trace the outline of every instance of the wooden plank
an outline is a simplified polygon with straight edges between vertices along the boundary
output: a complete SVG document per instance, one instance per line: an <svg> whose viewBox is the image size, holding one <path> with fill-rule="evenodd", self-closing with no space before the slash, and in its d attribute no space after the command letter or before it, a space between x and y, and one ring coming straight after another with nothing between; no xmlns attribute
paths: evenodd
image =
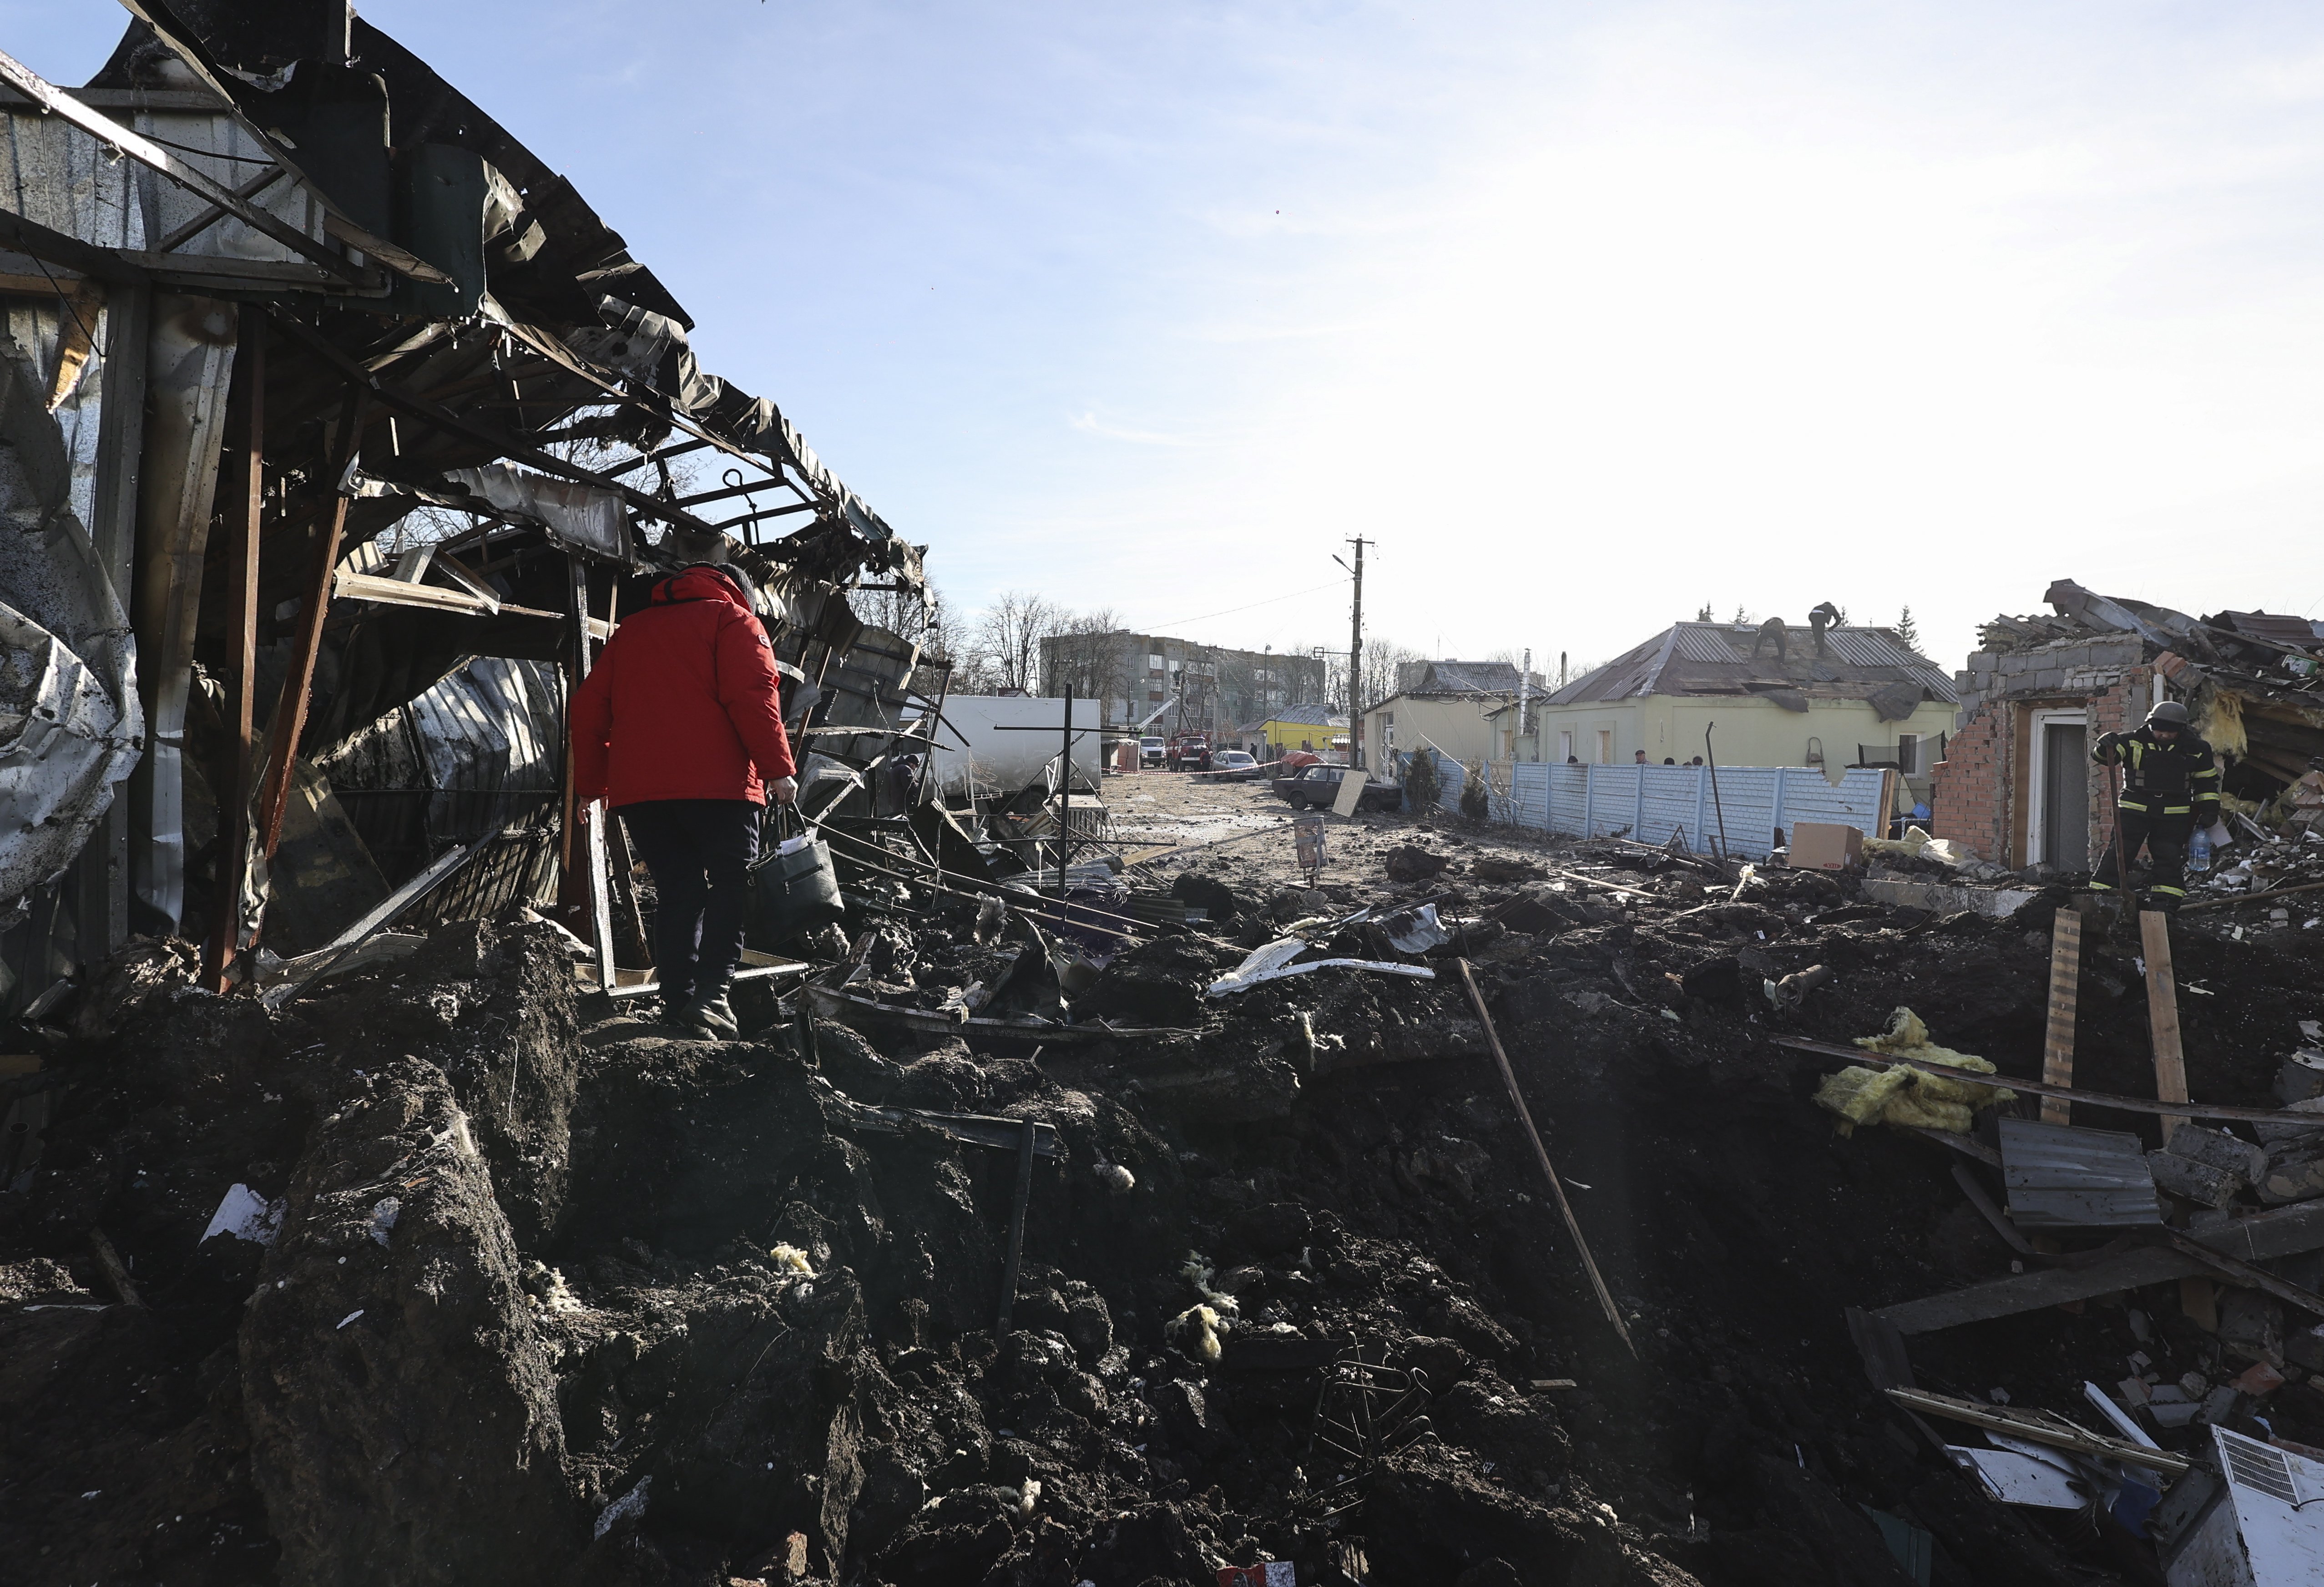
<svg viewBox="0 0 2324 1587"><path fill-rule="evenodd" d="M2075 909L2061 908L2055 914L2043 1079L2058 1087L2072 1086L2082 918ZM2043 1122L2070 1124L2070 1101L2052 1095L2043 1100L2041 1114Z"/></svg>
<svg viewBox="0 0 2324 1587"><path fill-rule="evenodd" d="M228 715L232 785L219 803L221 837L217 888L200 984L220 995L228 989L230 970L242 944L241 902L248 872L257 666L255 657L263 476L265 319L262 309L248 304L242 306L231 394L243 463L244 490L239 512L226 511L239 525L230 575L233 580Z"/></svg>
<svg viewBox="0 0 2324 1587"><path fill-rule="evenodd" d="M337 597L483 616L497 614L490 604L466 591L412 583L384 577L362 574L341 568L335 572L331 589ZM557 617L557 613L526 614Z"/></svg>
<svg viewBox="0 0 2324 1587"><path fill-rule="evenodd" d="M2176 1475L2192 1468L2190 1460L2142 1444L2093 1434L2045 1413L2018 1411L1910 1389L1890 1388L1885 1391L1891 1399L1908 1409L1975 1426L2009 1437Z"/></svg>
<svg viewBox="0 0 2324 1587"><path fill-rule="evenodd" d="M2183 1103L2188 1099L2167 914L2146 909L2140 914L2140 927L2146 968L2146 982L2158 1098L2166 1102ZM2165 1114L2161 1129L2166 1148L2180 1121Z"/></svg>
<svg viewBox="0 0 2324 1587"><path fill-rule="evenodd" d="M2034 1095L2056 1095L2089 1106L2158 1116L2282 1122L2282 1111L2193 1103L2189 1101L2153 1101L2074 1088L2052 1086L2044 1082L1999 1074L1987 1075L1938 1064L1800 1038L1780 1037L1772 1039L1775 1046L1843 1059L1870 1067L1907 1066L1945 1078L1996 1086Z"/></svg>
<svg viewBox="0 0 2324 1587"><path fill-rule="evenodd" d="M2082 1267L2038 1269L1877 1309L1874 1314L1909 1335L2022 1313L2184 1278L2211 1278L2213 1268L2169 1247L2142 1247L2127 1250ZM2292 1205L2190 1232L2190 1237L2211 1250L2247 1264L2324 1248L2324 1200Z"/></svg>

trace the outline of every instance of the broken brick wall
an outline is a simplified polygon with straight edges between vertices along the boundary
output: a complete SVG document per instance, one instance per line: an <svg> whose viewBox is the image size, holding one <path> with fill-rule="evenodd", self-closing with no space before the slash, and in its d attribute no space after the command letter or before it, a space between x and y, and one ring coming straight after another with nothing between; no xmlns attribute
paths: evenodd
<svg viewBox="0 0 2324 1587"><path fill-rule="evenodd" d="M2083 711L2089 737L2125 730L2143 721L2160 687L2153 666L2143 659L2135 637L2110 641L2080 641L2012 652L1979 652L1958 678L1964 711L1963 725L1947 742L1947 758L1934 768L1931 802L1933 835L1957 840L1985 861L2014 867L2028 864L2030 823L2039 817L2030 807L2036 780L2031 761L2038 752L2034 729L2037 711ZM2044 857L2070 870L2092 865L2113 828L2108 781L2093 767L2088 791L2088 853Z"/></svg>

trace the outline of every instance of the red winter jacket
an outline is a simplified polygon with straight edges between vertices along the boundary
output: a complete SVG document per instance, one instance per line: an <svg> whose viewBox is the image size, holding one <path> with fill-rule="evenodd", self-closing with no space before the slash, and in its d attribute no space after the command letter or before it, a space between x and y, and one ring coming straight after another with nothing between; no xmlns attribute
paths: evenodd
<svg viewBox="0 0 2324 1587"><path fill-rule="evenodd" d="M778 678L770 641L736 589L719 573L694 567L655 584L648 605L623 619L569 703L575 781L580 799L604 798L613 807L642 801L700 798L766 802L765 781L795 774L781 716Z"/></svg>

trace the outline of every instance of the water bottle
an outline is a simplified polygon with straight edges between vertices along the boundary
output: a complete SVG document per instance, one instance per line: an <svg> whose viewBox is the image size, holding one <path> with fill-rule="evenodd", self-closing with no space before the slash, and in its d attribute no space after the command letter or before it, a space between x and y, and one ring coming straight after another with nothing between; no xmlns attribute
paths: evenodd
<svg viewBox="0 0 2324 1587"><path fill-rule="evenodd" d="M2212 855L2212 844L2207 828L2198 828L2192 834L2188 851L2188 868L2190 872L2206 872L2211 868Z"/></svg>

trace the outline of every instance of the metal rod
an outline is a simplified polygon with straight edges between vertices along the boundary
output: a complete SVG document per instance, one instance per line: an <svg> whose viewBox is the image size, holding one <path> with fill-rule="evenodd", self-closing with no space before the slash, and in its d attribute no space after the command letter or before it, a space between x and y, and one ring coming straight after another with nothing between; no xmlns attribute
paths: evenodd
<svg viewBox="0 0 2324 1587"><path fill-rule="evenodd" d="M1508 1095L1523 1124L1569 1233L1572 1239L1597 1297L1609 1323L1636 1359L1638 1352L1593 1256L1532 1117L1498 1032L1465 959L1455 959L1461 979L1501 1072Z"/></svg>
<svg viewBox="0 0 2324 1587"><path fill-rule="evenodd" d="M448 851L319 951L327 955L301 980L263 994L262 1000L271 1007L280 1007L294 1001L324 978L345 957L492 845L498 835L489 834L470 844Z"/></svg>
<svg viewBox="0 0 2324 1587"><path fill-rule="evenodd" d="M285 312L276 312L275 322L345 376L369 388L381 404L464 440L492 448L496 453L556 476L604 490L621 497L634 512L700 533L716 533L711 525L662 500L623 484L613 477L573 464L467 420L432 400L401 387L385 383L314 328Z"/></svg>
<svg viewBox="0 0 2324 1587"><path fill-rule="evenodd" d="M12 57L0 52L0 78L48 111L190 190L329 273L347 282L362 284L369 273L271 213L252 203L166 149L62 92ZM445 279L431 270L431 279Z"/></svg>
<svg viewBox="0 0 2324 1587"><path fill-rule="evenodd" d="M234 660L228 719L231 740L230 785L220 809L221 844L201 984L213 993L224 995L241 940L241 900L248 872L254 744L257 599L263 478L263 400L265 321L263 309L247 304L242 306L232 395L243 454L244 492L237 518L239 532L232 570L234 611L230 644Z"/></svg>
<svg viewBox="0 0 2324 1587"><path fill-rule="evenodd" d="M171 253L226 216L226 211L212 204L195 217L164 235L156 246L156 253ZM281 167L274 166L261 171L234 189L237 197L249 199L289 173Z"/></svg>
<svg viewBox="0 0 2324 1587"><path fill-rule="evenodd" d="M1705 737L1706 748L1706 764L1709 769L1714 807L1717 813L1720 834L1720 848L1718 857L1722 865L1728 863L1728 836L1723 817L1723 805L1720 799L1714 752L1711 743L1711 734L1716 722L1706 723Z"/></svg>
<svg viewBox="0 0 2324 1587"><path fill-rule="evenodd" d="M1064 692L1063 734L1060 761L1060 804L1057 847L1057 874L1058 896L1062 904L1068 895L1066 875L1071 852L1072 761L1074 690L1069 683Z"/></svg>
<svg viewBox="0 0 2324 1587"><path fill-rule="evenodd" d="M1021 1121L1017 1154L1017 1167L1008 1245L995 1334L996 1345L1008 1337L1020 1269L1037 1139L1037 1121L1029 1118Z"/></svg>

